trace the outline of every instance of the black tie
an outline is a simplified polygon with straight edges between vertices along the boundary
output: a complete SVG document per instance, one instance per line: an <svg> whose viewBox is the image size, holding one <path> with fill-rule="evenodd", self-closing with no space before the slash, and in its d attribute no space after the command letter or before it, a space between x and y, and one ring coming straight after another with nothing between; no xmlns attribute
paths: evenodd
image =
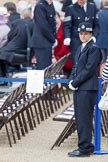
<svg viewBox="0 0 108 162"><path fill-rule="evenodd" d="M83 46L82 44L81 48L81 52L82 52L84 47Z"/></svg>
<svg viewBox="0 0 108 162"><path fill-rule="evenodd" d="M84 6L81 7L83 12L85 13Z"/></svg>

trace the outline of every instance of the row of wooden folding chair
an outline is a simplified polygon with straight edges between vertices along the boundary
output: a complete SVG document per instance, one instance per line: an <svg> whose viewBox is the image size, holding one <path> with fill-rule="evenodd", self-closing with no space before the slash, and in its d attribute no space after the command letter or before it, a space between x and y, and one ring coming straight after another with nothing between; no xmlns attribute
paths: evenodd
<svg viewBox="0 0 108 162"><path fill-rule="evenodd" d="M59 104L57 108L57 102L59 102L60 101L55 101L51 99L49 95L50 95L50 91L49 91L43 95L39 95L39 94L32 96L32 93L31 96L33 97L29 98L28 94L25 94L25 90L23 90L24 93L17 98L15 102L11 103L10 107L12 108L10 109L14 109L14 105L16 107L16 111L14 111L8 114L8 118L5 122L5 125L9 141L11 147L12 145L12 143L9 134L9 129L7 125L9 125L11 130L11 132L10 134L13 138L14 143L16 143L16 139L15 134L17 137L17 139L21 139L21 136L25 136L26 132L27 134L29 129L32 130L35 128L37 123L39 124L40 122L45 120L46 119L60 107ZM47 100L44 100L44 97L48 95ZM54 90L53 93L54 95ZM22 104L21 102L22 99ZM53 90L52 88L51 90ZM15 131L14 129L15 127Z"/></svg>
<svg viewBox="0 0 108 162"><path fill-rule="evenodd" d="M63 143L65 139L73 133L74 133L74 132L76 129L75 119L74 114L74 110L70 112L68 111L67 110L67 109L70 110L72 109L68 107L69 108L67 108L60 114L54 116L53 119L55 121L57 121L68 122L64 129L63 130L60 134L56 141L54 143L52 147L51 148L52 151L55 146L56 146L56 147L61 145L61 143ZM102 111L101 114L101 135L106 137L107 139L108 137L108 111ZM93 129L93 135L94 133L94 127Z"/></svg>
<svg viewBox="0 0 108 162"><path fill-rule="evenodd" d="M40 122L45 120L46 119L51 116L51 114L58 110L59 107L64 104L63 100L63 98L65 102L67 102L65 98L64 92L60 85L56 84L47 84L46 89L44 89L44 94L40 95L41 94L26 94L26 84L23 84L17 88L10 93L3 104L1 106L0 111L1 119L0 117L1 129L3 125L5 125L8 138L10 146L12 146L12 143L11 136L15 144L17 140L17 139L21 139L21 136L25 136L27 132L28 134L29 129L32 130L36 127L37 123L40 124ZM53 70L54 65L49 66L49 68L47 68L45 74L47 74L46 77L51 78L49 77L55 76L60 73L60 71L63 66L65 61L68 57L69 56L67 56L62 59L60 66L57 62L56 65L57 71ZM54 97L57 99L56 101L54 98ZM51 69L52 67L52 71L50 71ZM63 95L63 96L60 95L64 94Z"/></svg>
<svg viewBox="0 0 108 162"><path fill-rule="evenodd" d="M27 100L34 96L31 95L27 96L29 95L25 93L25 89L23 89L22 94L20 94L12 103L8 105L7 109L5 108L2 113L3 113L3 116L7 117L7 118L4 123L5 125L8 138L10 146L12 146L11 135L13 138L14 143L16 143L16 139L15 137L16 135L18 139L21 139L21 136L25 136L25 133L28 133L28 128L27 128L29 125L29 129L32 130L33 130L35 126L36 128L36 124L33 117L33 112L31 108L31 106L28 101L30 100ZM8 107L9 109L9 110L13 110L15 111L9 111L8 113ZM7 115L6 113L5 111L7 111ZM10 133L9 131L10 129Z"/></svg>
<svg viewBox="0 0 108 162"><path fill-rule="evenodd" d="M60 75L60 74L65 63L69 57L70 55L70 53L66 55L61 58L55 63L50 65L49 67L45 68L45 72L44 77L47 78L52 78L57 76L55 75Z"/></svg>
<svg viewBox="0 0 108 162"><path fill-rule="evenodd" d="M23 89L23 85L22 85L15 90L10 93L4 102L2 106L1 104L0 113L2 126L1 124L1 129L3 125L5 125L8 138L10 146L11 146L11 142L8 129L7 127L7 123L6 125L8 119L8 115L13 114L17 113L16 112L16 109L14 103L13 103L19 95Z"/></svg>

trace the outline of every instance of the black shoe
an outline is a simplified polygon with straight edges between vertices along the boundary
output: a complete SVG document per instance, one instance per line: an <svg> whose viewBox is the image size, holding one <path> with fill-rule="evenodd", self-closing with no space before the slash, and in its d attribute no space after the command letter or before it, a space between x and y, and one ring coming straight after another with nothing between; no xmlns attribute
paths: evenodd
<svg viewBox="0 0 108 162"><path fill-rule="evenodd" d="M77 150L72 151L74 152L69 152L68 155L70 157L89 157L90 155L90 153L84 153L80 152L77 148Z"/></svg>

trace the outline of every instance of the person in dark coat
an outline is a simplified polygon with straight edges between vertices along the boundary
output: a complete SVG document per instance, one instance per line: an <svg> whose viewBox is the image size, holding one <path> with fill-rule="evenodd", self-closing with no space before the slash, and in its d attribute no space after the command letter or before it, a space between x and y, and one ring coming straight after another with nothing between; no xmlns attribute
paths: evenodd
<svg viewBox="0 0 108 162"><path fill-rule="evenodd" d="M5 77L6 77L7 71L6 65L9 63L11 64L10 59L14 53L20 53L18 54L22 53L26 55L27 53L28 40L27 35L26 25L27 25L30 32L32 35L33 27L33 22L31 18L30 19L31 14L30 16L30 12L28 9L28 14L23 17L23 19L18 19L12 23L12 28L10 32L8 34L8 40L6 44L0 49L0 67L2 72L2 76Z"/></svg>
<svg viewBox="0 0 108 162"><path fill-rule="evenodd" d="M63 0L63 4L62 9L63 12L66 12L66 8L70 5L74 4L74 2L73 4L74 0ZM94 1L94 0L88 0L88 2L96 3ZM76 0L76 1L77 1L78 0Z"/></svg>
<svg viewBox="0 0 108 162"><path fill-rule="evenodd" d="M108 16L108 0L103 0L103 9L98 12L99 20L99 27L100 31L99 29L99 35L97 41L97 43L101 49L101 50L103 54L103 64L105 62L108 55L108 20L107 22Z"/></svg>
<svg viewBox="0 0 108 162"><path fill-rule="evenodd" d="M63 12L66 12L66 8L72 4L73 4L72 1L73 0L63 0L63 4L62 9Z"/></svg>
<svg viewBox="0 0 108 162"><path fill-rule="evenodd" d="M83 1L77 0L77 2L69 7L67 8L66 13L64 20L64 44L69 46L71 51L71 55L73 64L74 64L74 60L76 51L78 47L81 43L80 39L79 38L77 30L78 26L80 23L86 21L84 22L89 22L91 23L94 30L93 33L93 38L95 42L98 35L99 29L99 27L97 13L98 9L97 9L95 4L94 3L90 3L87 1L86 3L86 0L81 0Z"/></svg>
<svg viewBox="0 0 108 162"><path fill-rule="evenodd" d="M43 69L48 66L52 63L52 46L54 45L56 38L56 29L55 14L55 10L53 5L52 0L40 0L37 4L34 10L34 27L33 34L31 40L31 47L34 49L36 57L37 63L37 69Z"/></svg>
<svg viewBox="0 0 108 162"><path fill-rule="evenodd" d="M100 51L99 47L95 44L94 43L92 39L93 30L92 26L93 25L88 22L83 22L79 24L78 29L80 39L82 43L79 47L76 53L75 58L75 63L74 67L70 76L69 88L74 91L73 97L74 101L74 105L75 117L77 131L78 137L78 149L77 149L67 154L71 157L78 157L83 156L81 157L89 156L93 153L94 147L92 143L92 139L93 123L92 125L93 116L94 106L96 102L96 98L98 90L98 67L101 61L102 57L101 51Z"/></svg>

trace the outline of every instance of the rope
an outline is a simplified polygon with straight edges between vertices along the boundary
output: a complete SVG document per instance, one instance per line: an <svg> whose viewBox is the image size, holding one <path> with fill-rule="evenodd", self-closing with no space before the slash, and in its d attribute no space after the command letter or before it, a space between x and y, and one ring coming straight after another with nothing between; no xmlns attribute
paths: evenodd
<svg viewBox="0 0 108 162"><path fill-rule="evenodd" d="M27 82L27 78L10 78L0 77L0 82ZM69 79L44 79L44 83L48 83L46 82L53 83L68 83L69 81Z"/></svg>

